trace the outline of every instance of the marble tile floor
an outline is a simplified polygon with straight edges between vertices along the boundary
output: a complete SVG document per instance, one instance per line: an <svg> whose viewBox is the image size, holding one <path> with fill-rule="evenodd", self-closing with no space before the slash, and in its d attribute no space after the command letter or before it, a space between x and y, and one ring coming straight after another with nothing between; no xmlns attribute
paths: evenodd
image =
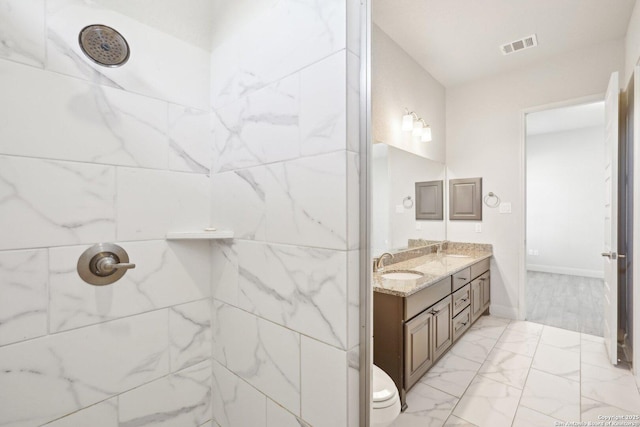
<svg viewBox="0 0 640 427"><path fill-rule="evenodd" d="M528 271L525 296L527 309L526 319L533 322L597 336L603 336L603 318L604 284L602 279L532 271Z"/></svg>
<svg viewBox="0 0 640 427"><path fill-rule="evenodd" d="M507 426L520 427L553 427L569 422L601 421L598 416L625 415L640 415L640 391L631 372L610 365L606 356L603 339L596 336L526 321L514 321L493 316L482 316L472 327L407 394L407 410L398 417L392 427L438 427L442 426L495 427ZM635 425L640 427L640 420L635 420Z"/></svg>

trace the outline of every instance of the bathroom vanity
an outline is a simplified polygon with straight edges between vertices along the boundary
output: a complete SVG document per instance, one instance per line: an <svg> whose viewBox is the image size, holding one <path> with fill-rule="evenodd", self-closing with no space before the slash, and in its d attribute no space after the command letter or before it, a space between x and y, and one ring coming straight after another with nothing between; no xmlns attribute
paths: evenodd
<svg viewBox="0 0 640 427"><path fill-rule="evenodd" d="M431 249L416 249L395 254L393 258L388 260L382 271L374 272L374 306L373 310L374 364L381 368L392 378L399 390L402 407L406 409L406 393L429 369L470 327L484 313L488 313L490 298L490 267L491 245L449 244L446 250L430 252Z"/></svg>

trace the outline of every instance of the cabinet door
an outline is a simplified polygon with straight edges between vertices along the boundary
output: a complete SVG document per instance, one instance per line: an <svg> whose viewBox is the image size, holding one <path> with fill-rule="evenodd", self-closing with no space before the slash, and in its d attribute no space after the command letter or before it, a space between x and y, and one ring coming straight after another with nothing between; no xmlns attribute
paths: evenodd
<svg viewBox="0 0 640 427"><path fill-rule="evenodd" d="M487 273L483 274L479 279L481 283L482 291L482 311L486 310L489 306L490 302L490 276L488 271Z"/></svg>
<svg viewBox="0 0 640 427"><path fill-rule="evenodd" d="M408 390L429 368L433 363L433 337L432 333L433 315L428 311L424 312L405 324L405 389Z"/></svg>
<svg viewBox="0 0 640 427"><path fill-rule="evenodd" d="M449 210L450 220L482 220L482 178L469 178L467 179L453 179L449 180Z"/></svg>
<svg viewBox="0 0 640 427"><path fill-rule="evenodd" d="M431 312L433 315L434 341L434 353L433 357L435 361L449 348L453 341L452 330L452 297L447 297L446 299L434 306Z"/></svg>
<svg viewBox="0 0 640 427"><path fill-rule="evenodd" d="M482 283L479 278L471 282L471 321L474 322L478 319L483 311L483 302L482 287Z"/></svg>

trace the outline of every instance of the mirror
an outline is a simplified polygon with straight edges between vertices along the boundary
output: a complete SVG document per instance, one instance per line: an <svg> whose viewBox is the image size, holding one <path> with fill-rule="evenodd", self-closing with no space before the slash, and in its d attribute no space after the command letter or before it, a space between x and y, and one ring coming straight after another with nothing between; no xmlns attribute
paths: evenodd
<svg viewBox="0 0 640 427"><path fill-rule="evenodd" d="M395 252L407 248L409 239L421 239L431 241L440 241L446 239L446 228L444 220L416 220L416 196L415 191L416 183L430 181L445 181L445 165L383 143L376 143L373 148L372 177L373 190L372 199L372 233L373 253ZM411 197L411 205L406 201L407 197Z"/></svg>
<svg viewBox="0 0 640 427"><path fill-rule="evenodd" d="M409 239L421 239L429 241L446 241L446 221L441 219L416 219L416 183L432 181L444 181L443 205L446 212L446 190L445 161L446 97L445 88L407 54L405 50L376 25L375 16L372 27L371 56L372 138L374 142L372 160L372 250L375 257L385 252L396 252L409 247ZM406 115L413 116L412 129L405 129L405 119ZM421 129L428 127L431 132L431 138L422 138Z"/></svg>

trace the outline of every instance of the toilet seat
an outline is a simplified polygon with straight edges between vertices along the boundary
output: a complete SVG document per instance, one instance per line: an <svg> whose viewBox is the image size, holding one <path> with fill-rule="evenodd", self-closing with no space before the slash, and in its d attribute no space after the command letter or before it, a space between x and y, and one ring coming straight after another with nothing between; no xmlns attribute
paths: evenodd
<svg viewBox="0 0 640 427"><path fill-rule="evenodd" d="M394 382L384 371L375 365L373 365L373 379L372 383L373 387L372 393L373 403L373 409L381 409L389 407L395 404L398 399L398 393Z"/></svg>

